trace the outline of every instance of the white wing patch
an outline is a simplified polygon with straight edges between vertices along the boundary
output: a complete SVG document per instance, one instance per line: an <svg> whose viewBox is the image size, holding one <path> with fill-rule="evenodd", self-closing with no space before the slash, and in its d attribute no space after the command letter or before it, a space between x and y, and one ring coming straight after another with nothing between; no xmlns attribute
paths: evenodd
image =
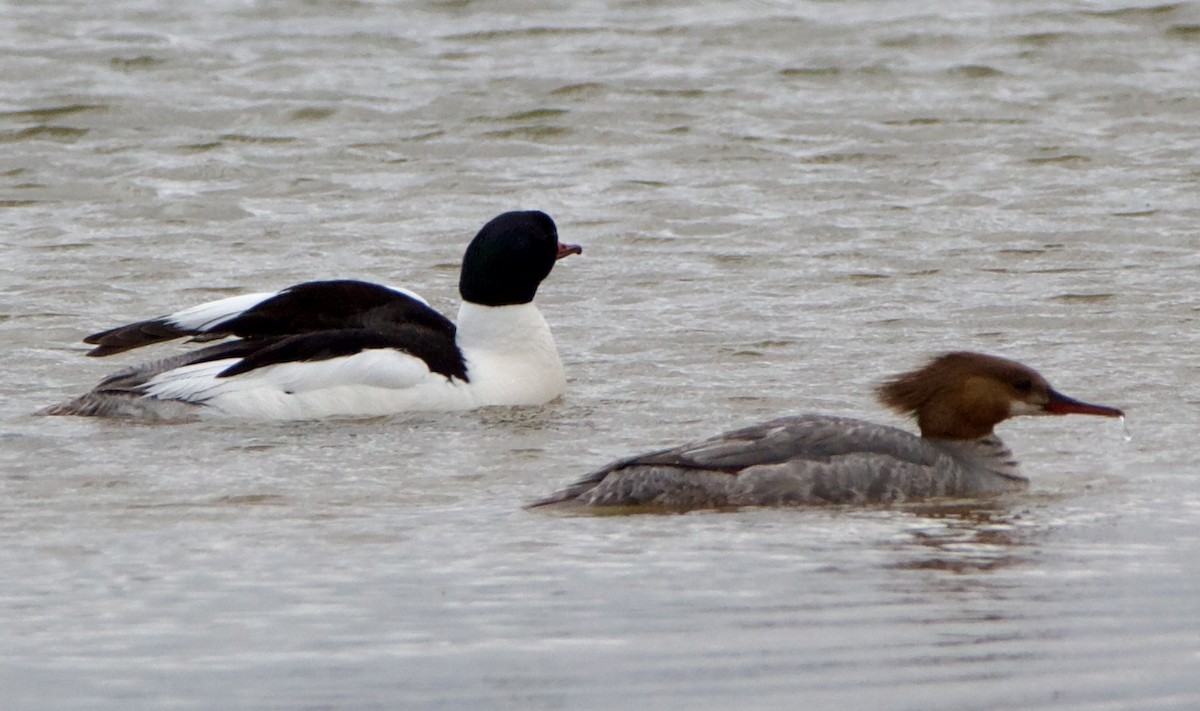
<svg viewBox="0 0 1200 711"><path fill-rule="evenodd" d="M264 292L234 296L202 304L179 311L166 317L166 322L183 330L204 332L211 330L225 322L234 318L272 297L276 296L279 292Z"/></svg>
<svg viewBox="0 0 1200 711"><path fill-rule="evenodd" d="M431 306L426 299L417 293L402 287L386 286L384 287L386 288L415 300L428 307Z"/></svg>

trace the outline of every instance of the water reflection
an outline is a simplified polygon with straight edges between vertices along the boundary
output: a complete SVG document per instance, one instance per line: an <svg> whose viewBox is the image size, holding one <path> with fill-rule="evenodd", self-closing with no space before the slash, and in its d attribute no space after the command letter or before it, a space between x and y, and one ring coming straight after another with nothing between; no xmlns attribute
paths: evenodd
<svg viewBox="0 0 1200 711"><path fill-rule="evenodd" d="M1004 500L934 503L903 507L913 518L912 524L905 527L904 538L890 544L896 553L907 558L886 566L898 570L932 570L961 573L994 571L1030 562L1030 547L1035 545L1036 528L1022 524L1026 509L1014 509Z"/></svg>

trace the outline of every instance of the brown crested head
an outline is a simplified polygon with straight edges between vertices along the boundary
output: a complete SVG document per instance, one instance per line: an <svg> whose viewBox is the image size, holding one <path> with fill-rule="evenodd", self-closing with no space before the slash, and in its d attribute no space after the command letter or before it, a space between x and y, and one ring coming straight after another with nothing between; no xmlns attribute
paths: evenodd
<svg viewBox="0 0 1200 711"><path fill-rule="evenodd" d="M896 376L880 385L876 391L879 402L898 413L916 417L922 436L947 439L974 439L990 434L996 424L1012 416L1027 414L1086 414L1117 417L1123 414L1120 410L1076 401L1055 391L1043 377L1031 368L1004 358L969 352L953 352L938 356L919 369Z"/></svg>

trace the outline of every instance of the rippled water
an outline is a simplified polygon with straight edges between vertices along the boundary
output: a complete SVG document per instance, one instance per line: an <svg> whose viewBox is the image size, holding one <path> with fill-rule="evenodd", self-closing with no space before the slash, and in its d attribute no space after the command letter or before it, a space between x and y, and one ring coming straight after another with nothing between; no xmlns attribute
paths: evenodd
<svg viewBox="0 0 1200 711"><path fill-rule="evenodd" d="M1200 175L1200 13L1195 5L1116 2L504 3L237 2L117 3L9 3L0 8L0 219L4 258L0 296L0 571L0 680L5 708L547 708L1196 709L1200 704L1200 484L1197 476ZM572 378L568 397L547 407L353 422L152 426L28 416L124 364L83 358L81 334L216 297L334 276L410 285L452 314L460 251L486 218L516 207L546 209L586 254L560 263L539 296ZM612 458L787 412L814 410L893 421L869 401L871 383L947 347L986 350L1029 362L1066 393L1127 409L1131 441L1118 423L1084 418L1008 422L1001 430L1035 483L1028 493L987 503L894 509L752 510L672 516L585 517L525 512L520 505Z"/></svg>

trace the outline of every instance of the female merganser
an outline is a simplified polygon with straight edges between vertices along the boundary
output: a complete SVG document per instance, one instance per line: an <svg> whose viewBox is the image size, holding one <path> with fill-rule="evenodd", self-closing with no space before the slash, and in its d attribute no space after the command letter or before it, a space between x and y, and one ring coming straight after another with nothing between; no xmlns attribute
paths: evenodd
<svg viewBox="0 0 1200 711"><path fill-rule="evenodd" d="M1014 361L976 353L958 352L940 355L925 366L881 384L876 392L882 404L902 414L915 416L922 435L854 419L821 415L784 417L695 442L614 462L528 508L565 503L580 506L640 506L674 510L745 506L892 503L939 497L970 497L1023 489L1029 481L1020 475L1011 451L993 433L993 426L1012 416L1083 414L1122 418L1121 410L1073 400L1054 390L1040 374Z"/></svg>
<svg viewBox="0 0 1200 711"><path fill-rule="evenodd" d="M235 296L91 335L84 341L96 346L88 355L104 356L185 336L199 342L232 336L238 339L142 365L109 376L88 394L39 412L46 415L126 416L156 419L187 419L207 414L276 419L377 416L412 410L453 410L495 405L534 405L549 401L565 392L565 374L548 326L532 299L557 259L583 251L577 246L560 243L554 221L543 212L504 212L483 226L464 253L459 286L462 298L457 327L411 291L358 281L306 282L277 292Z"/></svg>

